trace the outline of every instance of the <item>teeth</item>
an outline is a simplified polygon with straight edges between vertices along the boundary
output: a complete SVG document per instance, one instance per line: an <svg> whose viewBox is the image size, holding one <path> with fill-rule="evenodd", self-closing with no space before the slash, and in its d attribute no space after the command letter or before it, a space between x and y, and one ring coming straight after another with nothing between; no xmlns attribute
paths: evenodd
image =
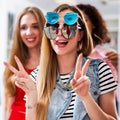
<svg viewBox="0 0 120 120"><path fill-rule="evenodd" d="M57 41L60 42L66 42L64 41Z"/></svg>
<svg viewBox="0 0 120 120"><path fill-rule="evenodd" d="M63 43L66 43L68 41L58 41L56 42L61 44Z"/></svg>
<svg viewBox="0 0 120 120"><path fill-rule="evenodd" d="M26 40L30 41L34 41L36 39L30 38Z"/></svg>

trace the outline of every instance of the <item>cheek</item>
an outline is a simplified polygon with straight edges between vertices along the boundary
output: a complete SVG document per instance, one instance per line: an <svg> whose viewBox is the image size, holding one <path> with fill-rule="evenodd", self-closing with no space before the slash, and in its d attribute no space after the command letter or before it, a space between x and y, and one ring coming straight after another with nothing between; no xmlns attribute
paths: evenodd
<svg viewBox="0 0 120 120"><path fill-rule="evenodd" d="M39 34L43 31L40 29L32 29L32 33L37 34Z"/></svg>
<svg viewBox="0 0 120 120"><path fill-rule="evenodd" d="M24 34L22 33L20 33L20 36L23 41L24 39Z"/></svg>
<svg viewBox="0 0 120 120"><path fill-rule="evenodd" d="M22 39L23 37L24 39L25 33L24 31L20 31L20 35Z"/></svg>
<svg viewBox="0 0 120 120"><path fill-rule="evenodd" d="M54 44L53 40L50 40L50 45L51 43L52 48L54 48Z"/></svg>
<svg viewBox="0 0 120 120"><path fill-rule="evenodd" d="M81 32L77 30L75 38L77 42L80 41L81 41L82 36L82 32Z"/></svg>
<svg viewBox="0 0 120 120"><path fill-rule="evenodd" d="M43 36L42 35L42 32L41 35L39 31L36 31L36 35L39 37Z"/></svg>
<svg viewBox="0 0 120 120"><path fill-rule="evenodd" d="M34 30L31 34L31 36L35 36L37 39L42 39L42 32L39 31L41 30Z"/></svg>

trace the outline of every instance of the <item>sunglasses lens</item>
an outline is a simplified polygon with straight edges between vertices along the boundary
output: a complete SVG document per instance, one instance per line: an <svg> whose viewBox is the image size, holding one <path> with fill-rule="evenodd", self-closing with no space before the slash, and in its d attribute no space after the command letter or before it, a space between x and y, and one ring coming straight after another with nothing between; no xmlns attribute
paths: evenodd
<svg viewBox="0 0 120 120"><path fill-rule="evenodd" d="M56 24L58 22L59 16L56 12L47 12L46 17L48 23L51 24Z"/></svg>
<svg viewBox="0 0 120 120"><path fill-rule="evenodd" d="M48 26L50 27L45 27L44 29L46 36L50 39L54 40L57 36L58 28L55 26Z"/></svg>
<svg viewBox="0 0 120 120"><path fill-rule="evenodd" d="M75 32L77 28L76 24L74 25L69 26L65 24L62 29L59 29L58 30L59 24L54 24L56 25L51 25L44 28L45 33L47 37L51 40L55 40L58 34L59 30L61 30L62 34L64 38L69 39L73 37L74 35L75 37Z"/></svg>
<svg viewBox="0 0 120 120"><path fill-rule="evenodd" d="M62 34L67 40L69 38L70 32L69 26L65 25L62 29Z"/></svg>
<svg viewBox="0 0 120 120"><path fill-rule="evenodd" d="M57 36L58 32L58 28L55 26L51 26L50 29L51 38L54 40Z"/></svg>
<svg viewBox="0 0 120 120"><path fill-rule="evenodd" d="M73 12L72 12L65 14L64 19L64 20L67 25L72 25L76 23L74 22L76 22L78 18L78 14Z"/></svg>
<svg viewBox="0 0 120 120"><path fill-rule="evenodd" d="M62 34L66 39L70 39L71 38L75 35L76 27L75 25L69 26L68 25L64 26L64 28L62 30Z"/></svg>
<svg viewBox="0 0 120 120"><path fill-rule="evenodd" d="M75 36L76 30L76 26L70 26L70 33L69 38L71 38Z"/></svg>

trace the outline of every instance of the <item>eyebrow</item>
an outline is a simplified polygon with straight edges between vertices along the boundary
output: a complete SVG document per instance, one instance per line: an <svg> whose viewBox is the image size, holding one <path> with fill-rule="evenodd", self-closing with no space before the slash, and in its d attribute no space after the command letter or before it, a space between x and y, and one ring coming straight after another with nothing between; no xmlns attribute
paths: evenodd
<svg viewBox="0 0 120 120"><path fill-rule="evenodd" d="M33 25L38 25L38 22L34 23L31 24Z"/></svg>

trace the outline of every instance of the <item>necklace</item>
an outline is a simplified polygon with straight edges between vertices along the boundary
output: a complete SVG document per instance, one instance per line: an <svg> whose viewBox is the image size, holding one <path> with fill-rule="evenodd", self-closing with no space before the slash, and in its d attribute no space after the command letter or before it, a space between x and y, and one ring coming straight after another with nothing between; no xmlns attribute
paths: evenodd
<svg viewBox="0 0 120 120"><path fill-rule="evenodd" d="M71 83L70 83L73 78L74 72L73 70L71 73L64 75L59 75L58 73L58 77L57 81L58 81L68 90L72 90L72 88Z"/></svg>

